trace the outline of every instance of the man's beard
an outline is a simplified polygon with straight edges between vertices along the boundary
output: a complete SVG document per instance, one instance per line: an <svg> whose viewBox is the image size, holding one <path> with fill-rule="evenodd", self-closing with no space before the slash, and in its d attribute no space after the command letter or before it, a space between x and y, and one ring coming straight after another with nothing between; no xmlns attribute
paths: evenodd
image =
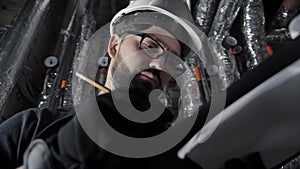
<svg viewBox="0 0 300 169"><path fill-rule="evenodd" d="M151 91L155 89L162 89L162 87L160 75L160 70L151 68L144 69L140 68L139 70L137 67L137 72L133 72L131 75L128 67L124 66L125 64L120 65L123 60L122 60L120 56L119 55L116 59L116 60L112 66L113 86L114 86L116 90L126 90L126 89L125 85L129 83L129 91L137 93L143 96L147 96L148 97ZM147 72L153 74L157 79L156 81L152 81L149 79L147 80L140 77L142 77L141 72ZM118 72L115 71L118 70Z"/></svg>
<svg viewBox="0 0 300 169"><path fill-rule="evenodd" d="M154 87L152 83L146 80L142 79L141 79L139 74L137 74L132 80L130 84L129 91L132 92L138 92L140 95L145 96L149 96L150 92L154 89L158 89L158 87Z"/></svg>

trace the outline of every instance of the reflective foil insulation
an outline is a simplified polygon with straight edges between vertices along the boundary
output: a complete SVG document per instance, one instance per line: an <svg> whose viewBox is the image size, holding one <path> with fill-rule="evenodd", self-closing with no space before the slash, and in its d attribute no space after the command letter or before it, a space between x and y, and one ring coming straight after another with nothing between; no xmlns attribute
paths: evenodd
<svg viewBox="0 0 300 169"><path fill-rule="evenodd" d="M296 17L299 12L300 3L299 0L284 0L277 11L274 15L269 27L266 39L268 44L281 44L292 39L289 32L288 28L292 20Z"/></svg>
<svg viewBox="0 0 300 169"><path fill-rule="evenodd" d="M219 4L220 0L198 0L196 3L196 5L194 11L194 16L195 22L198 26L199 29L203 31L206 35L208 35L217 9Z"/></svg>
<svg viewBox="0 0 300 169"><path fill-rule="evenodd" d="M55 108L61 106L60 102L64 103L64 101L60 99L64 98L66 91L60 87L63 80L67 80L67 77L70 70L69 64L72 62L73 57L73 53L69 52L74 48L73 36L74 38L74 29L76 13L78 8L79 4L77 0L71 0L73 1L69 1L64 18L58 39L54 49L53 54L58 57L60 65L56 68L56 75L51 83L52 84L51 86L52 92L49 93L46 100L42 100L43 104L40 103L40 107L42 105L46 107Z"/></svg>
<svg viewBox="0 0 300 169"><path fill-rule="evenodd" d="M258 65L265 59L268 57L267 50L266 52L265 30L265 25L264 12L262 0L245 0L244 2L243 0L242 11L242 31L244 35L244 44L245 56L247 61L246 65L248 70L250 70L254 68Z"/></svg>
<svg viewBox="0 0 300 169"><path fill-rule="evenodd" d="M296 9L292 10L288 9L282 5L281 6L277 12L277 14L276 14L274 19L272 21L271 26L273 29L280 28L286 28L291 20L296 16L299 11L299 9Z"/></svg>
<svg viewBox="0 0 300 169"><path fill-rule="evenodd" d="M83 45L95 30L95 26L96 26L94 18L91 13L92 6L94 1L90 0L80 1L75 0L68 3L67 11L61 32L60 36L55 49L55 54L60 57L60 65L57 69L54 78L49 78L47 85L51 88L47 90L56 89L48 94L47 97L43 96L39 105L41 107L72 107L75 101L76 103L80 102L80 98L73 99L72 92L72 88L73 68L77 66L78 56L81 49ZM64 81L68 82L64 89L61 87L61 83ZM80 91L80 88L76 89ZM66 50L71 49L73 50Z"/></svg>
<svg viewBox="0 0 300 169"><path fill-rule="evenodd" d="M281 42L281 43L285 41L291 40L290 32L285 28L280 28L282 29L276 29L268 34L266 37L266 41L268 45L269 44L276 42Z"/></svg>
<svg viewBox="0 0 300 169"><path fill-rule="evenodd" d="M223 88L226 88L236 80L239 78L239 73L238 73L235 60L225 47L222 46L223 40L224 42L225 37L229 35L232 25L235 19L236 18L242 2L241 0L222 0L220 3L209 34L210 39L214 45L215 51L220 61L219 67L219 71L218 72L220 77L223 82Z"/></svg>

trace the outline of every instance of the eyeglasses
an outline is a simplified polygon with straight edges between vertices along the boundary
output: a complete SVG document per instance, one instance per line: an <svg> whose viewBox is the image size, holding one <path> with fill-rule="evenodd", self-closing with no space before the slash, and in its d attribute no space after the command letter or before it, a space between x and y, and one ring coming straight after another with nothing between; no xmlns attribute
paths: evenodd
<svg viewBox="0 0 300 169"><path fill-rule="evenodd" d="M133 35L140 36L141 38L138 48L146 55L151 58L156 59L163 55L164 54L166 50L160 43L160 42L150 35L142 32L128 31L127 34L131 34ZM165 70L171 74L173 78L174 77L178 77L183 73L187 70L186 69L184 65L180 56L173 58L175 57L170 57L171 55L166 54L165 57L164 66L165 64Z"/></svg>
<svg viewBox="0 0 300 169"><path fill-rule="evenodd" d="M166 51L162 45L153 37L146 33L131 31L126 32L126 33L136 35L141 37L138 48L145 54L151 58L155 59L158 58Z"/></svg>

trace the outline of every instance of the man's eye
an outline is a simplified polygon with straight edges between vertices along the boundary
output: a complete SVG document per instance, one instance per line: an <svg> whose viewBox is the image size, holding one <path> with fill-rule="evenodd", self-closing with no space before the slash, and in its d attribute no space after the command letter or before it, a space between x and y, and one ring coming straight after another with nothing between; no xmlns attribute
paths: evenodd
<svg viewBox="0 0 300 169"><path fill-rule="evenodd" d="M152 42L143 42L142 46L143 46L144 49L152 49L159 48L159 47L156 43Z"/></svg>

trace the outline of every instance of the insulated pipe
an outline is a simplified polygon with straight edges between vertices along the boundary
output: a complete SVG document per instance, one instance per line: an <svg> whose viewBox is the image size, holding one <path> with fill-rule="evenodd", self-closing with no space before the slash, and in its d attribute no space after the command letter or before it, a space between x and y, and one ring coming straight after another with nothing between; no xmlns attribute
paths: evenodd
<svg viewBox="0 0 300 169"><path fill-rule="evenodd" d="M282 28L280 29L276 29L271 32L266 36L266 40L267 44L271 44L277 42L282 42L286 41L291 40L291 37L289 32L286 28Z"/></svg>
<svg viewBox="0 0 300 169"><path fill-rule="evenodd" d="M74 71L79 71L74 68L79 69L88 65L85 64L87 64L84 58L80 58L85 56L79 55L81 50L88 38L92 36L92 35L95 31L96 27L96 22L94 17L92 13L92 11L94 4L94 0L90 0L88 4L88 10L81 16L80 20L81 28L79 34L77 38L76 46L73 63L73 68L72 72L74 73ZM86 83L84 81L72 79L72 75L69 76L69 81L73 80L72 84L72 86L75 82L78 87L74 88L72 92L73 96L73 104L76 105L82 102L84 97L83 92L84 94L84 91L82 83Z"/></svg>
<svg viewBox="0 0 300 169"><path fill-rule="evenodd" d="M4 110L7 103L7 100L12 90L15 85L28 57L29 52L38 28L41 22L43 21L49 10L50 0L29 0L25 5L13 27L9 33L8 31L2 42L0 46L0 94L0 115L2 116Z"/></svg>
<svg viewBox="0 0 300 169"><path fill-rule="evenodd" d="M63 62L60 67L57 71L56 76L54 73L54 80L50 80L46 83L51 85L48 90L52 91L49 97L43 97L40 102L39 107L56 107L58 106L69 107L73 106L73 98L71 89L72 85L73 68L79 66L74 63L78 58L79 52L86 41L95 30L96 25L92 11L94 6L94 0L82 0L80 1L71 1L68 5L65 15L64 25L62 29L60 38L56 46L55 52L59 54ZM57 90L59 87L61 81L62 83L65 79L68 82L64 92L64 98L60 100L60 105L58 104L59 99L58 96L62 97L62 91Z"/></svg>
<svg viewBox="0 0 300 169"><path fill-rule="evenodd" d="M279 42L283 42L289 40L291 40L291 38L290 34L288 30L288 27L292 19L299 13L300 1L298 0L284 0L281 5L271 22L271 26L266 38L267 43L269 44Z"/></svg>
<svg viewBox="0 0 300 169"><path fill-rule="evenodd" d="M231 54L222 46L222 44L225 38L229 35L230 31L231 28L240 8L242 1L240 0L221 0L209 34L209 37L211 41L212 41L214 45L214 49L217 54L220 63L219 64L218 72L223 84L222 88L224 89L231 85L233 82L239 78L239 73L238 73L236 64L235 60Z"/></svg>
<svg viewBox="0 0 300 169"><path fill-rule="evenodd" d="M243 14L242 19L242 32L244 35L244 42L245 46L244 48L246 61L246 65L248 70L251 70L261 63L262 61L268 57L267 51L266 50L265 29L265 22L263 5L262 0L245 0L244 2L243 0L242 11Z"/></svg>
<svg viewBox="0 0 300 169"><path fill-rule="evenodd" d="M297 14L299 12L300 2L299 0L284 0L277 12L274 18L271 23L271 25L272 29L283 28L287 28L289 23Z"/></svg>
<svg viewBox="0 0 300 169"><path fill-rule="evenodd" d="M76 14L76 13L81 10L78 10L79 6L85 6L80 3L79 4L79 0L73 0L69 2L65 13L61 31L53 53L53 55L58 56L60 65L58 67L56 73L54 78L53 76L53 80L51 83L51 87L50 87L52 92L50 94L45 100L41 99L40 107L57 108L59 105L59 98L61 94L60 88L62 81L66 79L69 73L73 58L73 49L72 38L74 35L73 31Z"/></svg>
<svg viewBox="0 0 300 169"><path fill-rule="evenodd" d="M69 3L65 17L63 30L59 41L56 46L56 52L60 55L62 63L57 71L57 75L52 83L51 89L55 91L51 93L50 97L40 101L40 107L58 107L56 106L70 107L74 104L80 103L82 96L76 93L81 93L82 88L76 88L75 94L72 94L71 87L73 85L72 80L73 73L75 68L81 67L84 62L82 58L79 58L79 52L81 51L82 47L86 41L94 32L96 28L96 23L94 17L92 13L94 4L94 0L89 0L79 1L75 0L75 1ZM59 106L59 101L58 96L62 96L61 91L57 90L61 82L66 79L68 83L64 92L64 97L63 101ZM65 50L68 49L68 51Z"/></svg>
<svg viewBox="0 0 300 169"><path fill-rule="evenodd" d="M217 9L219 4L220 0L198 0L196 3L194 11L194 16L195 22L200 30L201 30L207 35L208 35Z"/></svg>

